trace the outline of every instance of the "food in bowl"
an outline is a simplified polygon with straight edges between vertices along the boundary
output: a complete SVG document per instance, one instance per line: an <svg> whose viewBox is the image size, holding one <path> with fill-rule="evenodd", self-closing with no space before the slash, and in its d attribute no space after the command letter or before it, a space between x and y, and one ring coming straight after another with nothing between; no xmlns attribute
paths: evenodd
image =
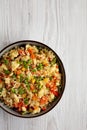
<svg viewBox="0 0 87 130"><path fill-rule="evenodd" d="M17 46L6 52L1 56L0 63L0 101L7 105L10 109L11 108L21 114L25 114L30 113L34 114L39 113L42 111L45 111L49 105L51 103L57 98L60 96L60 92L59 91L61 84L61 75L59 67L56 56L52 51L45 47L41 47L33 45L27 44L24 46Z"/></svg>

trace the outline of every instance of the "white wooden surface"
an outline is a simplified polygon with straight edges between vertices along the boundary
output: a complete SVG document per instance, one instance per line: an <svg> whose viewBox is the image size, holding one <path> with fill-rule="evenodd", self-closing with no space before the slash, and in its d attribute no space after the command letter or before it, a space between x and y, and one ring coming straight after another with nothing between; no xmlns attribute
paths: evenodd
<svg viewBox="0 0 87 130"><path fill-rule="evenodd" d="M50 112L47 114L41 117L32 119L24 119L18 118L8 114L1 109L0 110L0 130L87 130L87 0L0 0L0 50L7 45L18 40L29 39L31 39L43 42L53 48L58 54L62 60L64 64L66 72L67 79L66 84L66 88L62 98L58 105Z"/></svg>

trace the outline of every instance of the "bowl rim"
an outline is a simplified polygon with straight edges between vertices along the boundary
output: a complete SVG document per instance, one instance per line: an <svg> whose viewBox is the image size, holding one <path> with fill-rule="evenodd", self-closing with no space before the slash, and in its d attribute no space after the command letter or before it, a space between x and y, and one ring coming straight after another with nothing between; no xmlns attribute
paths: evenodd
<svg viewBox="0 0 87 130"><path fill-rule="evenodd" d="M30 42L32 43L28 43L34 45L36 45L33 43L36 43L45 47L52 51L57 57L57 58L59 61L62 67L63 71L64 84L63 87L62 92L59 98L55 104L45 112L42 113L38 115L36 114L32 116L27 117L29 116L20 115L22 114L18 115L20 114L16 115L18 114L11 112L6 109L5 110L6 106L5 108L1 105L0 106L4 111L14 116L22 118L32 118L39 117L43 115L44 115L49 112L58 104L62 97L64 93L66 82L66 75L64 66L62 61L57 53L58 52L53 51L55 50L53 49L47 45L41 42L33 40L19 40L21 41L17 41L10 44L4 47L4 48L0 50L0 54L1 53L7 49L12 46L12 47L16 47L12 45L17 45L17 47L19 43L23 43L21 45L26 42ZM27 43L24 45L29 44ZM0 57L2 56L1 54Z"/></svg>

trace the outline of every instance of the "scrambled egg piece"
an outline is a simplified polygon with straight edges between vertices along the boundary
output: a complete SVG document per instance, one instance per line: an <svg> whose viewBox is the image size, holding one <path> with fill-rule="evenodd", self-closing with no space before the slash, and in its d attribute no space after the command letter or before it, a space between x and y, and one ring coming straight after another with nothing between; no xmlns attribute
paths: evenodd
<svg viewBox="0 0 87 130"><path fill-rule="evenodd" d="M17 61L12 61L12 65L11 63L12 67L12 71L16 70L19 66L19 62L18 64Z"/></svg>
<svg viewBox="0 0 87 130"><path fill-rule="evenodd" d="M6 84L10 84L10 78L5 78L5 82Z"/></svg>
<svg viewBox="0 0 87 130"><path fill-rule="evenodd" d="M18 52L15 48L15 50L11 50L10 52L10 56L12 60L13 59L18 56Z"/></svg>
<svg viewBox="0 0 87 130"><path fill-rule="evenodd" d="M0 72L4 71L2 70L7 70L7 68L5 64L2 64L0 67Z"/></svg>

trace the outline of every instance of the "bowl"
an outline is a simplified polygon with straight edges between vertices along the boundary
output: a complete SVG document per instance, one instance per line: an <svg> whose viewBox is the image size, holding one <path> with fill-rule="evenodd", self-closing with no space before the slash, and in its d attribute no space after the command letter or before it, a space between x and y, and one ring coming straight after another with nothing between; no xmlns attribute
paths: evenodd
<svg viewBox="0 0 87 130"><path fill-rule="evenodd" d="M50 50L56 55L57 61L59 65L59 69L61 74L61 86L60 93L59 97L54 100L47 108L45 111L41 111L40 113L34 114L30 114L22 115L18 113L12 109L8 108L6 105L1 102L0 103L0 107L7 112L13 115L18 117L29 118L37 117L45 114L50 111L57 105L61 98L63 94L65 87L66 78L65 71L63 64L61 60L55 51L43 43L37 41L29 40L24 40L22 41L18 41L7 46L3 49L0 51L0 57L6 52L10 50L16 46L25 46L27 44L33 45L41 47L44 47Z"/></svg>

